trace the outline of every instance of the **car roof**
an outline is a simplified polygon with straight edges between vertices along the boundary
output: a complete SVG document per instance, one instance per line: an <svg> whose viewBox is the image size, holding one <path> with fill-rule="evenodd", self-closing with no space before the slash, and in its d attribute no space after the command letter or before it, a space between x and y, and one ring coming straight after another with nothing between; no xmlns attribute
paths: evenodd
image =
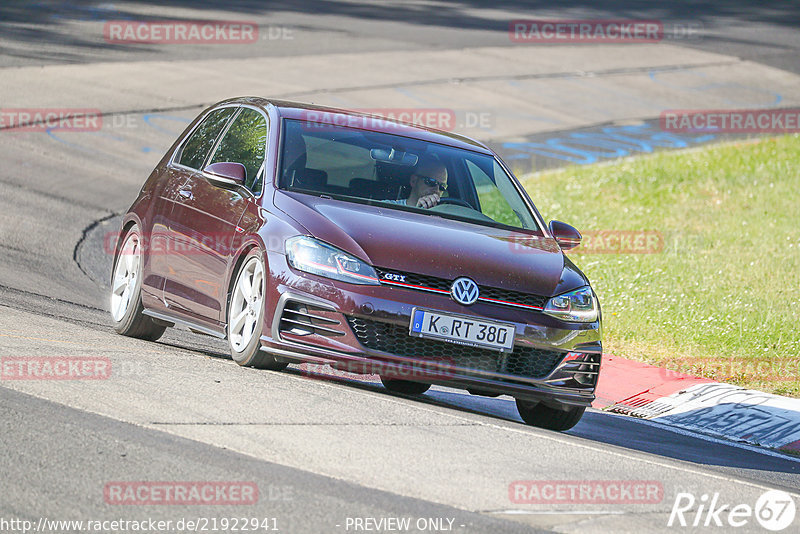
<svg viewBox="0 0 800 534"><path fill-rule="evenodd" d="M408 137L492 155L492 151L483 144L466 136L409 123L373 114L312 104L281 100L256 97L243 97L225 101L225 103L245 103L263 107L274 106L280 117L291 119L298 119L354 127L366 130ZM449 110L442 109L436 111L449 112ZM387 107L387 113L393 111Z"/></svg>

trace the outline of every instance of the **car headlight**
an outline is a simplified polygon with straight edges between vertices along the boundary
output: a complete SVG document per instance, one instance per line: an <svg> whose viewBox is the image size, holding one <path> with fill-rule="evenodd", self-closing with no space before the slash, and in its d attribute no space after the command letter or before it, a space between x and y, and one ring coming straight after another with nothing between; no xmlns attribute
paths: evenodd
<svg viewBox="0 0 800 534"><path fill-rule="evenodd" d="M598 318L598 308L596 299L592 290L588 285L584 287L550 298L544 308L543 313L565 321L578 322L595 322Z"/></svg>
<svg viewBox="0 0 800 534"><path fill-rule="evenodd" d="M298 236L286 240L286 251L289 264L293 267L301 271L354 284L371 285L381 285L377 275L372 267L359 259L325 243L307 236Z"/></svg>

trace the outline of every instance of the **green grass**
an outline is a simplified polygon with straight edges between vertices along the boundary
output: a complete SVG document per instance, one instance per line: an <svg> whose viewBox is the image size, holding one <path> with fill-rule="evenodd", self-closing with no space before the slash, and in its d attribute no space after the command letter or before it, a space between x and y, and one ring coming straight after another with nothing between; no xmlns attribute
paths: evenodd
<svg viewBox="0 0 800 534"><path fill-rule="evenodd" d="M604 313L604 347L609 353L776 394L800 396L800 171L800 135L791 136L715 146L704 150L669 152L602 165L570 168L528 176L522 181L546 220L559 219L585 231L614 230L655 230L663 234L664 250L651 254L569 254L590 279L599 297Z"/></svg>

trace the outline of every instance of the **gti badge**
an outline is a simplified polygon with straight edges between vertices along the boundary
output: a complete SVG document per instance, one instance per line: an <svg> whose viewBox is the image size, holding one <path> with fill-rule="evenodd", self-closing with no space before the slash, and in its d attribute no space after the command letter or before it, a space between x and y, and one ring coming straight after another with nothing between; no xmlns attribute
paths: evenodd
<svg viewBox="0 0 800 534"><path fill-rule="evenodd" d="M479 296L479 289L476 283L472 280L466 277L462 277L455 280L452 285L450 293L453 299L457 302L463 305L470 305L476 302Z"/></svg>
<svg viewBox="0 0 800 534"><path fill-rule="evenodd" d="M386 280L400 282L405 282L406 277L407 276L393 273L385 273L384 275L384 279Z"/></svg>

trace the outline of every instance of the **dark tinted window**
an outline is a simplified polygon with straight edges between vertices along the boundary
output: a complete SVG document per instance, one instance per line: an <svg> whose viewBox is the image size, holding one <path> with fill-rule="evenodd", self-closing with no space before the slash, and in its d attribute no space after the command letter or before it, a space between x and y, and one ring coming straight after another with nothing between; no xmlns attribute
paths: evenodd
<svg viewBox="0 0 800 534"><path fill-rule="evenodd" d="M245 185L257 194L260 194L260 184L256 181L258 172L265 158L266 150L267 128L266 120L262 114L255 110L248 108L243 108L240 114L236 117L220 142L217 149L209 163L226 162L235 162L243 164L246 169Z"/></svg>
<svg viewBox="0 0 800 534"><path fill-rule="evenodd" d="M187 141L184 146L179 157L179 163L188 167L196 169L200 169L219 134L236 108L225 108L211 112L193 133Z"/></svg>

